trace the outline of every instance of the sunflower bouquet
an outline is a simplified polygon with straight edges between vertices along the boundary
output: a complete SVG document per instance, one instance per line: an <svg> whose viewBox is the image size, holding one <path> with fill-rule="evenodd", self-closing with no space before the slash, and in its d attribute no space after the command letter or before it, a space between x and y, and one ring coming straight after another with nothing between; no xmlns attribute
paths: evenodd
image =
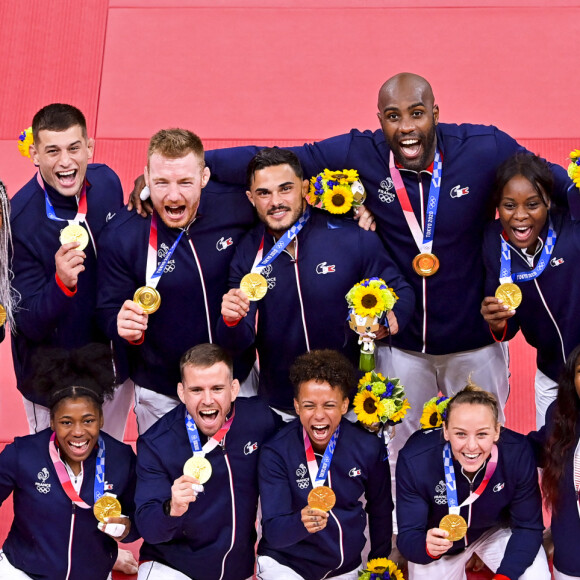
<svg viewBox="0 0 580 580"><path fill-rule="evenodd" d="M353 400L354 410L358 419L363 425L372 426L378 423L393 425L401 422L410 407L408 400L405 396L404 388L398 378L386 378L381 374L374 371L369 371L360 379L357 389L357 393Z"/></svg>
<svg viewBox="0 0 580 580"><path fill-rule="evenodd" d="M433 397L424 404L422 414L420 421L421 429L433 429L441 426L446 417L447 406L450 399L444 396L437 397Z"/></svg>
<svg viewBox="0 0 580 580"><path fill-rule="evenodd" d="M569 160L571 161L568 167L568 174L578 188L580 189L580 150L575 148L570 154Z"/></svg>
<svg viewBox="0 0 580 580"><path fill-rule="evenodd" d="M352 207L356 208L363 204L366 197L366 193L356 170L331 171L326 169L311 179L308 201L312 206L322 209L334 214L346 214Z"/></svg>
<svg viewBox="0 0 580 580"><path fill-rule="evenodd" d="M347 292L346 298L349 308L349 325L359 336L358 342L361 346L359 364L360 371L372 371L375 365L374 354L375 347L374 342L377 332L384 317L393 307L398 298L393 289L388 287L384 280L374 277L360 281Z"/></svg>
<svg viewBox="0 0 580 580"><path fill-rule="evenodd" d="M33 140L32 127L29 128L21 132L18 138L17 145L20 152L22 156L30 158L29 147L33 144Z"/></svg>
<svg viewBox="0 0 580 580"><path fill-rule="evenodd" d="M369 560L365 569L359 572L359 580L403 580L403 575L402 573L394 562L386 558L378 558Z"/></svg>

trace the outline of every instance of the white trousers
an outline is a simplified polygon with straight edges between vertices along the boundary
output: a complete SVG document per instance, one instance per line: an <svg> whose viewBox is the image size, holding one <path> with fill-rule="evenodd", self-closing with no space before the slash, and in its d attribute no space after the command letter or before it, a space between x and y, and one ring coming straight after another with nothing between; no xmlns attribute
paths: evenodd
<svg viewBox="0 0 580 580"><path fill-rule="evenodd" d="M128 379L124 382L116 387L113 398L105 401L103 408L104 423L103 430L108 434L120 441L123 441L128 414L133 403L134 397L134 384L132 380ZM33 434L50 427L50 410L46 407L32 402L23 397L23 400L29 426L30 433Z"/></svg>
<svg viewBox="0 0 580 580"><path fill-rule="evenodd" d="M290 568L282 565L272 558L268 556L258 556L256 577L260 580L303 580L303 577ZM330 576L327 578L334 580L358 580L358 569L357 569L350 572L336 576Z"/></svg>
<svg viewBox="0 0 580 580"><path fill-rule="evenodd" d="M158 562L152 561L148 561L141 564L138 571L138 580L190 580L190 577L172 568ZM248 580L253 579L250 576Z"/></svg>
<svg viewBox="0 0 580 580"><path fill-rule="evenodd" d="M499 567L503 558L507 544L512 533L510 529L501 528L487 532L481 537L470 545L462 552L456 555L444 556L426 565L421 565L409 562L409 580L432 580L436 578L448 580L466 580L465 567L473 554L477 554L490 570L495 573ZM551 576L549 569L545 552L541 545L534 561L519 578L519 580L550 580Z"/></svg>
<svg viewBox="0 0 580 580"><path fill-rule="evenodd" d="M136 416L139 436L143 434L159 419L178 405L181 402L176 398L169 397L146 388L135 385L135 406L134 408ZM176 388L176 397L177 395L177 386Z"/></svg>
<svg viewBox="0 0 580 580"><path fill-rule="evenodd" d="M545 415L548 407L556 399L558 390L558 383L555 382L538 369L537 368L535 378L535 394L536 416L536 428L539 430L545 423Z"/></svg>
<svg viewBox="0 0 580 580"><path fill-rule="evenodd" d="M580 576L572 576L564 574L560 572L554 567L553 570L553 574L554 580L579 580Z"/></svg>

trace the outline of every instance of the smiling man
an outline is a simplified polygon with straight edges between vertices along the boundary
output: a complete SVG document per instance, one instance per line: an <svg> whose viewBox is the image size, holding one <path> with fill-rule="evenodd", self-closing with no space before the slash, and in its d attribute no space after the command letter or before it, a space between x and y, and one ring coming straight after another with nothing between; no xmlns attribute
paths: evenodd
<svg viewBox="0 0 580 580"><path fill-rule="evenodd" d="M294 406L299 418L282 429L264 448L260 455L259 470L263 533L258 549L258 578L262 580L289 580L333 578L343 580L356 580L365 543L364 533L367 519L371 546L369 558L388 557L391 548L392 504L388 461L382 440L343 418L348 408L348 395L356 383L353 366L342 354L330 350L320 350L307 353L298 358L290 370L295 390ZM322 504L313 500L313 494L323 498ZM360 498L364 495L367 501L364 510Z"/></svg>
<svg viewBox="0 0 580 580"><path fill-rule="evenodd" d="M49 426L49 415L45 400L25 387L27 374L32 367L31 362L40 346L54 346L69 349L78 348L92 342L109 342L97 326L95 316L97 285L97 245L105 225L123 205L123 192L117 175L104 164L88 164L93 155L94 141L88 137L85 118L80 110L68 104L50 104L36 113L32 123L34 143L30 148L30 155L38 169L37 174L13 197L11 219L14 249L13 258L14 286L21 299L16 311L12 350L18 387L25 397L25 405L31 432L36 432ZM117 404L105 407L105 429L121 440L132 393L125 388L117 391ZM60 237L64 229L73 223L83 235L86 248L71 238Z"/></svg>
<svg viewBox="0 0 580 580"><path fill-rule="evenodd" d="M203 145L198 136L184 129L159 130L150 140L145 175L154 209L153 215L144 219L135 212L124 211L108 230L102 244L102 259L99 271L99 311L105 331L111 339L123 342L129 358L129 374L136 384L135 409L140 433L144 433L156 420L178 404L174 391L179 380L178 368L181 354L196 344L214 341L214 330L220 310L220 298L227 290L227 276L236 243L253 223L253 210L236 188L225 188L209 183L210 171L205 167ZM139 290L140 298L134 295Z"/></svg>
<svg viewBox="0 0 580 580"><path fill-rule="evenodd" d="M145 541L141 549L139 578L145 580L184 580L188 578L242 580L252 577L254 569L255 522L258 499L257 463L259 448L275 431L277 419L264 403L255 398L237 398L240 386L233 376L232 360L218 345L200 344L186 352L181 359L182 380L176 388L181 404L163 417L138 440L138 481L136 494L137 524Z"/></svg>

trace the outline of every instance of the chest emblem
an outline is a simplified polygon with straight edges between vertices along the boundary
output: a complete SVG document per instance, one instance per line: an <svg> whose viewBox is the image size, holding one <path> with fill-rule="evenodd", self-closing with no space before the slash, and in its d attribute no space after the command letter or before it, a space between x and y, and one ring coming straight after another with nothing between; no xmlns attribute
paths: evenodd
<svg viewBox="0 0 580 580"><path fill-rule="evenodd" d="M455 185L450 191L450 197L453 198L458 198L469 194L469 187L463 187L460 185Z"/></svg>
<svg viewBox="0 0 580 580"><path fill-rule="evenodd" d="M222 236L217 242L216 244L216 248L219 252L220 251L224 250L233 245L233 239L230 237L226 239Z"/></svg>
<svg viewBox="0 0 580 580"><path fill-rule="evenodd" d="M395 193L393 192L394 186L393 182L390 176L381 181L378 191L379 200L384 203L391 203L395 198Z"/></svg>
<svg viewBox="0 0 580 580"><path fill-rule="evenodd" d="M37 475L38 481L34 483L38 492L44 494L48 494L51 489L51 484L46 482L50 476L49 470L45 466Z"/></svg>

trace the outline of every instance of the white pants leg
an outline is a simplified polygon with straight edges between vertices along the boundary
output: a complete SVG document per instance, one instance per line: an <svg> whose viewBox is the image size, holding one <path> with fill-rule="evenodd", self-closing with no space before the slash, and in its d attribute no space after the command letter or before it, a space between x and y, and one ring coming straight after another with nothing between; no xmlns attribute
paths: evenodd
<svg viewBox="0 0 580 580"><path fill-rule="evenodd" d="M31 577L26 574L20 570L14 567L8 560L7 556L0 550L0 579L5 580L31 580Z"/></svg>
<svg viewBox="0 0 580 580"><path fill-rule="evenodd" d="M250 372L247 377L244 381L240 383L240 390L238 396L243 397L252 397L258 395L259 375L259 370L257 362L255 362Z"/></svg>
<svg viewBox="0 0 580 580"><path fill-rule="evenodd" d="M268 556L258 556L256 577L260 580L303 580L303 577L296 573L294 570L279 563L274 559ZM336 580L358 580L358 569L336 576L330 576L329 579Z"/></svg>
<svg viewBox="0 0 580 580"><path fill-rule="evenodd" d="M580 576L572 576L564 574L560 572L559 572L554 566L553 571L554 580L579 580Z"/></svg>
<svg viewBox="0 0 580 580"><path fill-rule="evenodd" d="M135 412L137 420L138 433L141 435L147 431L156 421L174 408L179 404L179 400L157 393L154 391L135 385Z"/></svg>
<svg viewBox="0 0 580 580"><path fill-rule="evenodd" d="M34 403L23 396L23 402L26 415L29 426L29 430L30 434L35 434L49 427L50 425L50 411L47 407Z"/></svg>
<svg viewBox="0 0 580 580"><path fill-rule="evenodd" d="M536 415L536 428L539 430L545 423L545 416L547 409L552 402L556 399L558 390L558 384L543 373L537 368L535 378L535 393Z"/></svg>

